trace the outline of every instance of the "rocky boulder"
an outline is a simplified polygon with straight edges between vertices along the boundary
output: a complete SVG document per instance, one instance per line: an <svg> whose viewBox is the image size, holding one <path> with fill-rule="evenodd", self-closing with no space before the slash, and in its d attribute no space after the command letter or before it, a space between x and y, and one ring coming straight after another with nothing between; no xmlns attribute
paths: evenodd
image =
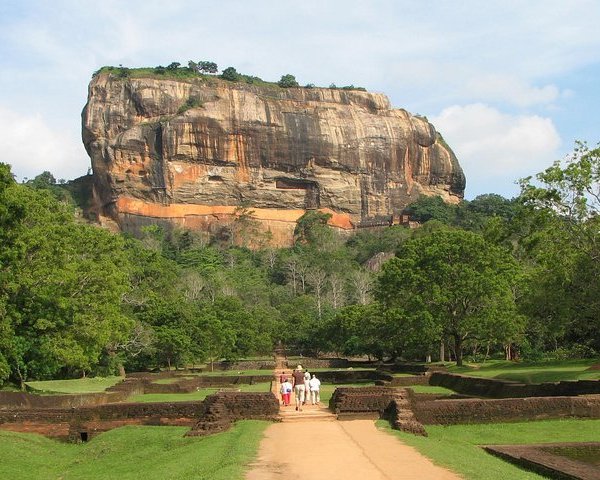
<svg viewBox="0 0 600 480"><path fill-rule="evenodd" d="M441 196L447 202L459 202L463 195L466 180L455 155L428 121L401 109L392 109L389 100L383 94L322 88L281 88L274 85L255 85L203 77L181 80L162 78L122 78L110 73L99 73L90 82L88 100L82 114L83 141L92 161L95 209L100 218L113 220L123 230L135 232L148 223L161 223L214 233L224 229L248 243L264 234L265 241L275 245L290 245L296 221L309 209L318 209L331 214L330 225L347 230L367 226L392 224L407 205L421 194ZM253 224L252 235L240 234L241 225Z"/></svg>

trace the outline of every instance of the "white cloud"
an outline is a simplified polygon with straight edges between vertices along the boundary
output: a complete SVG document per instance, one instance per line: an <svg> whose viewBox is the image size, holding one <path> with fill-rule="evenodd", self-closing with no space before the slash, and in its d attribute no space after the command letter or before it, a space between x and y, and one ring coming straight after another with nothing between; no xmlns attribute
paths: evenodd
<svg viewBox="0 0 600 480"><path fill-rule="evenodd" d="M511 75L499 74L486 74L471 79L466 85L467 89L474 98L484 99L488 101L503 101L511 103L520 107L527 107L539 104L550 104L558 99L561 94L560 90L554 85L548 85L541 87L536 87L529 85L523 80Z"/></svg>
<svg viewBox="0 0 600 480"><path fill-rule="evenodd" d="M73 138L63 130L54 128L39 114L23 115L0 106L0 162L11 164L13 173L20 179L24 177L32 178L44 171L51 171L56 178L74 178L85 173L86 165L89 165L89 160L79 138Z"/></svg>
<svg viewBox="0 0 600 480"><path fill-rule="evenodd" d="M533 115L512 115L503 113L485 104L478 103L462 106L456 105L445 109L438 115L430 119L456 153L467 178L468 198L483 193L496 192L509 196L517 193L516 186L508 188L515 181L522 177L534 174L549 166L559 155L560 137L551 119Z"/></svg>

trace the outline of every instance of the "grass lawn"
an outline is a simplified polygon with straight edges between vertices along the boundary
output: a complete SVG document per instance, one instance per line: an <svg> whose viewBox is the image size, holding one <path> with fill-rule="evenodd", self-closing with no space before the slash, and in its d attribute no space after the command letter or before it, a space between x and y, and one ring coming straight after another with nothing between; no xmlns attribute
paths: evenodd
<svg viewBox="0 0 600 480"><path fill-rule="evenodd" d="M586 370L592 365L599 362L597 360L572 360L516 363L512 362L492 360L482 364L475 364L463 367L451 367L447 369L452 373L458 373L473 376L502 379L530 383L552 382L561 380L600 379L600 370Z"/></svg>
<svg viewBox="0 0 600 480"><path fill-rule="evenodd" d="M70 394L89 393L101 392L123 380L123 378L118 376L112 376L108 377L90 377L68 380L36 381L26 382L27 386L33 389L41 392L64 393Z"/></svg>
<svg viewBox="0 0 600 480"><path fill-rule="evenodd" d="M443 387L426 385L412 385L414 386L405 387L412 389L416 393L436 394L441 395L452 395L457 393L452 390Z"/></svg>
<svg viewBox="0 0 600 480"><path fill-rule="evenodd" d="M0 478L15 480L48 480L101 479L105 480L162 479L206 479L217 480L242 479L245 466L255 457L262 434L269 421L239 421L229 431L205 437L186 438L182 436L188 429L184 427L160 427L144 426L124 427L104 433L84 444L73 444L63 443L37 435L0 431Z"/></svg>
<svg viewBox="0 0 600 480"><path fill-rule="evenodd" d="M516 423L442 426L426 426L429 437L426 438L392 430L387 422L378 420L378 426L397 436L405 443L412 446L439 465L447 467L460 474L467 480L504 480L508 478L513 480L546 478L518 468L485 452L479 445L494 444L523 444L557 442L575 442L600 441L600 420L570 420L559 420L536 421Z"/></svg>
<svg viewBox="0 0 600 480"><path fill-rule="evenodd" d="M145 403L154 402L170 402L193 401L199 401L203 400L209 395L221 390L239 390L245 392L268 392L270 388L270 382L262 382L251 385L241 385L229 388L225 388L221 387L217 388L204 388L200 390L189 393L167 393L163 394L159 393L141 394L129 397L128 402L141 402Z"/></svg>

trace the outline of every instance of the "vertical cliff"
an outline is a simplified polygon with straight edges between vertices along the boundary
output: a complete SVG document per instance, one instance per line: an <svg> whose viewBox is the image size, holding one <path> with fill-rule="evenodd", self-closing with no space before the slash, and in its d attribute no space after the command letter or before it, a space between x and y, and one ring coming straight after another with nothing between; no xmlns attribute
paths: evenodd
<svg viewBox="0 0 600 480"><path fill-rule="evenodd" d="M112 218L122 229L133 230L149 222L163 221L194 229L215 230L239 217L240 207L246 207L260 230L270 232L272 243L282 245L290 243L296 220L308 209L320 209L333 214L330 224L343 229L388 222L421 194L438 195L448 202L458 202L463 196L465 178L456 157L430 123L401 109L392 109L385 95L364 92L315 88L282 88L272 85L257 86L211 78L184 80L145 78L120 78L109 73L100 73L90 83L88 101L83 112L83 141L92 161L96 205L100 214Z"/></svg>

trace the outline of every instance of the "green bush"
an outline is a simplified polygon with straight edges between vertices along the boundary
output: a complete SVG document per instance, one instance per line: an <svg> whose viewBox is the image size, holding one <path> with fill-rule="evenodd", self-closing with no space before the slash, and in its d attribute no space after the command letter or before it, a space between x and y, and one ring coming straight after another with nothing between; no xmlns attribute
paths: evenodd
<svg viewBox="0 0 600 480"><path fill-rule="evenodd" d="M285 88L298 87L299 85L294 76L290 74L286 74L281 77L281 78L278 83L279 87Z"/></svg>
<svg viewBox="0 0 600 480"><path fill-rule="evenodd" d="M229 81L239 81L240 77L240 75L234 67L227 67L226 69L222 71L221 78L222 78Z"/></svg>
<svg viewBox="0 0 600 480"><path fill-rule="evenodd" d="M202 107L203 103L199 97L198 97L193 96L188 98L184 104L178 109L178 114L181 114L188 110L193 108Z"/></svg>

